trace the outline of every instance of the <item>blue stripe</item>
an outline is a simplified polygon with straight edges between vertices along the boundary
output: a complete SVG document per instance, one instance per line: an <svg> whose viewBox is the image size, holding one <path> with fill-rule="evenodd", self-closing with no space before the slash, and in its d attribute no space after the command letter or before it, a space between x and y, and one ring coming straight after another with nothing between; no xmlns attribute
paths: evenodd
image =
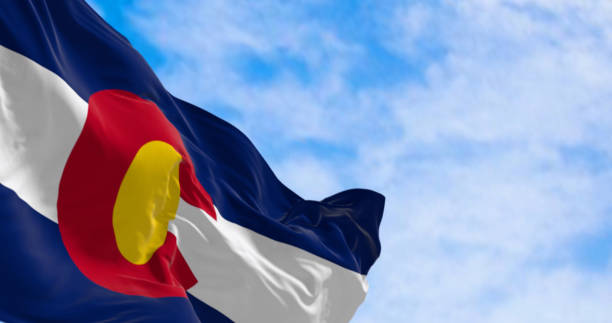
<svg viewBox="0 0 612 323"><path fill-rule="evenodd" d="M365 274L379 254L378 226L382 216L384 196L368 190L349 190L319 202L305 201L280 183L250 141L239 131L228 123L197 107L173 97L165 90L144 60L131 46L128 41L109 26L83 1L0 1L0 44L26 56L60 76L85 100L92 94L103 89L120 89L129 91L155 102L180 132L193 161L199 179L224 217L233 222L276 240L299 247L344 267Z"/></svg>
<svg viewBox="0 0 612 323"><path fill-rule="evenodd" d="M199 318L204 322L227 323L232 323L233 321L226 317L215 309L204 303L195 297L188 293L189 300L192 304L195 311Z"/></svg>
<svg viewBox="0 0 612 323"><path fill-rule="evenodd" d="M0 321L11 322L198 322L232 322L217 311L200 302L191 302L187 299L178 297L153 298L120 294L94 284L81 273L71 260L62 242L57 225L34 210L16 195L12 190L0 185L0 213L2 217L2 224L0 228L0 314Z"/></svg>

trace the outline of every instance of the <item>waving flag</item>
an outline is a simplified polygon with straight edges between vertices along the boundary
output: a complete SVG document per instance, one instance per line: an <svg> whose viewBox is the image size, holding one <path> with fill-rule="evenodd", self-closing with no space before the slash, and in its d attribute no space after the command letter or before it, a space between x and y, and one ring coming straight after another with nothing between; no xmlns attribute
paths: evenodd
<svg viewBox="0 0 612 323"><path fill-rule="evenodd" d="M154 322L348 322L368 291L365 276L380 252L378 233L385 198L369 190L347 190L318 202L303 199L281 184L249 140L239 130L209 113L170 95L131 44L102 20L84 1L0 1L0 244L0 320L10 322L124 322L131 321Z"/></svg>

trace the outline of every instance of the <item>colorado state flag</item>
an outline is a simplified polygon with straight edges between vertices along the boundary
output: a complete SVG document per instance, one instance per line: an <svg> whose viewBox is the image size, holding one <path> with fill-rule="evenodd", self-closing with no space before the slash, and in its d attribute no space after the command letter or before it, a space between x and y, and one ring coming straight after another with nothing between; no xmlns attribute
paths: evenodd
<svg viewBox="0 0 612 323"><path fill-rule="evenodd" d="M174 97L165 90L141 56L82 0L9 0L0 2L0 220L0 321L15 322L347 322L368 291L365 276L380 252L378 230L385 198L369 190L347 190L318 202L301 199L278 180L249 140L234 127L201 109Z"/></svg>

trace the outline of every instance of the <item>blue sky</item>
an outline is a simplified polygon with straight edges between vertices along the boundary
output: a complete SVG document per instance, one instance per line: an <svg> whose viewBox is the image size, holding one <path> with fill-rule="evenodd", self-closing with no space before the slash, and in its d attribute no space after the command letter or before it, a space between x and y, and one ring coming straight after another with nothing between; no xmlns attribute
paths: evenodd
<svg viewBox="0 0 612 323"><path fill-rule="evenodd" d="M313 0L297 1L121 1L88 1L144 55L169 91L222 117L248 134L281 179L303 197L317 200L352 186L378 190L387 196L387 207L381 229L383 253L369 274L370 291L353 322L607 322L612 316L612 185L612 86L612 3L606 0L340 1Z"/></svg>

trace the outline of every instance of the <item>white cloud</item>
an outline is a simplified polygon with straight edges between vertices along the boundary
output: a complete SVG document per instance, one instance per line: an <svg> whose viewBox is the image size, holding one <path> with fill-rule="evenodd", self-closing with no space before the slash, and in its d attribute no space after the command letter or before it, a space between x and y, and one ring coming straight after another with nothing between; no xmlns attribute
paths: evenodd
<svg viewBox="0 0 612 323"><path fill-rule="evenodd" d="M293 191L308 199L317 200L321 200L338 192L344 189L339 182L338 174L334 171L333 167L319 160L307 155L303 156L291 156L284 160L278 165L272 165L275 172Z"/></svg>
<svg viewBox="0 0 612 323"><path fill-rule="evenodd" d="M391 191L388 210L383 235L387 237L387 255L375 270L385 284L367 297L379 308L362 312L363 320L397 321L409 317L411 322L439 322L458 321L481 322L603 322L612 315L607 304L612 289L603 285L612 278L610 269L595 274L578 268L568 259L567 240L597 230L608 222L610 167L593 172L582 164L568 162L563 150L568 147L581 147L601 152L609 160L610 154L611 114L606 102L610 95L612 56L607 41L599 32L611 26L590 25L588 21L568 21L566 7L554 7L542 18L529 11L491 1L446 6L443 22L446 30L437 34L446 52L445 58L430 65L425 85L402 85L388 93L390 105L403 126L404 137L387 145L363 148L361 161L368 167L384 170L370 180L374 185L382 178L387 179L380 189ZM414 23L399 29L391 50L414 45ZM415 12L404 8L398 12L408 12L408 20ZM394 215L402 218L388 221Z"/></svg>
<svg viewBox="0 0 612 323"><path fill-rule="evenodd" d="M257 141L259 133L292 138L297 140L308 139L340 140L339 132L344 132L344 139L348 136L363 137L370 128L353 128L355 124L368 124L362 120L354 120L366 116L362 111L369 108L361 103L361 97L345 96L349 90L343 76L356 57L362 54L359 47L340 40L334 33L300 14L300 5L274 1L228 3L224 1L195 2L188 4L189 10L170 4L161 4L141 1L133 20L150 36L152 41L181 63L171 64L161 71L160 76L171 92L178 96L206 106L213 106L218 103L240 110L241 118L232 120ZM306 65L312 78L305 83L290 69L281 69L277 78L267 83L256 85L244 79L236 65L242 58L241 54L258 56L273 62L281 57L289 57Z"/></svg>
<svg viewBox="0 0 612 323"><path fill-rule="evenodd" d="M240 115L233 120L261 147L272 147L280 141L290 146L307 140L340 146L351 152L342 158L307 151L271 158L280 179L308 198L325 196L350 184L377 189L388 197L382 228L383 254L369 276L371 291L355 322L605 322L612 314L608 304L612 298L612 262L605 268L589 271L573 260L572 242L609 224L612 141L612 113L610 107L612 76L612 4L608 1L492 1L457 2L445 1L435 5L422 2L371 8L367 23L385 46L408 62L428 57L422 82L402 81L384 88L351 87L350 71L368 53L367 44L344 36L336 25L304 14L310 3L284 3L273 1L187 3L187 9L141 1L134 16L137 25L176 62L165 67L160 76L175 94L203 105L220 104L234 108ZM315 77L304 82L292 70L283 68L272 81L254 84L244 79L232 58L243 51L273 62L282 54L303 62ZM429 58L431 47L440 52Z"/></svg>

